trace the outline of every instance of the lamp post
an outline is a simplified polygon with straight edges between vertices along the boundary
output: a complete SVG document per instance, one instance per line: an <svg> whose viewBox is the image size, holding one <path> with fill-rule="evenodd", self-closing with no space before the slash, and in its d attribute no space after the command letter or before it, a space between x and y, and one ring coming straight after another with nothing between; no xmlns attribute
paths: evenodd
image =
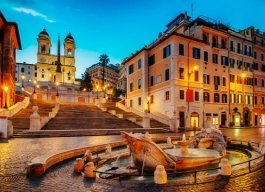
<svg viewBox="0 0 265 192"><path fill-rule="evenodd" d="M150 99L151 99L149 95L147 98L147 104L148 108L147 112L150 113Z"/></svg>
<svg viewBox="0 0 265 192"><path fill-rule="evenodd" d="M59 90L58 92L59 82L56 82L57 91L56 96L59 96Z"/></svg>
<svg viewBox="0 0 265 192"><path fill-rule="evenodd" d="M6 108L8 108L7 103L7 93L9 88L7 87L9 86L5 86L3 87L5 94L5 103L4 108L8 109Z"/></svg>
<svg viewBox="0 0 265 192"><path fill-rule="evenodd" d="M98 93L99 85L96 85L97 95L97 100L99 98L98 95Z"/></svg>
<svg viewBox="0 0 265 192"><path fill-rule="evenodd" d="M24 82L25 76L23 75L21 76L22 82L22 88L24 88Z"/></svg>
<svg viewBox="0 0 265 192"><path fill-rule="evenodd" d="M34 89L33 94L37 93L36 92L36 85L37 81L35 80L33 81L34 85Z"/></svg>

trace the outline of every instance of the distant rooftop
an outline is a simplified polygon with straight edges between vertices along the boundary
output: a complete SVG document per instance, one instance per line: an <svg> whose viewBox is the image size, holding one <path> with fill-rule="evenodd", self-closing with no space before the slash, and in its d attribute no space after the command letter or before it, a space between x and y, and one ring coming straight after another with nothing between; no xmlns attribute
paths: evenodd
<svg viewBox="0 0 265 192"><path fill-rule="evenodd" d="M119 71L119 69L117 65L111 64L107 64L109 65L105 66L105 68L112 70L118 73ZM101 63L97 63L95 64L94 64L91 66L87 68L87 70L91 70L99 66L102 66Z"/></svg>

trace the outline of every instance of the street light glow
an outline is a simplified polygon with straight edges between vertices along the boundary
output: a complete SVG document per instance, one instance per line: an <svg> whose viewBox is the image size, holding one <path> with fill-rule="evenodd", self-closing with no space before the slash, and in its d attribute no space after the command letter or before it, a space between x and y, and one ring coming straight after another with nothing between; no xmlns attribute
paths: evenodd
<svg viewBox="0 0 265 192"><path fill-rule="evenodd" d="M7 92L9 88L7 87L9 86L4 86L3 89L6 93Z"/></svg>

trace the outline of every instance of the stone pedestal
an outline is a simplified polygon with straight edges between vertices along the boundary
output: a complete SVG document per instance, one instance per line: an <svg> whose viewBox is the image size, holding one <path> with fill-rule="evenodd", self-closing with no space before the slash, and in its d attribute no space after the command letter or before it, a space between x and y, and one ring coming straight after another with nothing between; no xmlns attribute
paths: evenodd
<svg viewBox="0 0 265 192"><path fill-rule="evenodd" d="M156 168L155 172L154 173L154 183L157 184L166 184L167 182L167 174L165 170L163 165L158 165Z"/></svg>
<svg viewBox="0 0 265 192"><path fill-rule="evenodd" d="M222 159L221 160L219 164L220 169L221 168L219 171L220 175L225 176L231 176L232 172L232 168L231 164L228 159L224 158Z"/></svg>
<svg viewBox="0 0 265 192"><path fill-rule="evenodd" d="M93 158L92 154L90 150L86 150L85 155L84 153L85 159L87 162L91 162Z"/></svg>
<svg viewBox="0 0 265 192"><path fill-rule="evenodd" d="M84 160L81 158L77 158L74 163L74 172L79 173L83 171L84 169Z"/></svg>
<svg viewBox="0 0 265 192"><path fill-rule="evenodd" d="M147 114L146 112L143 117L143 128L150 128L150 118Z"/></svg>
<svg viewBox="0 0 265 192"><path fill-rule="evenodd" d="M88 162L85 166L84 172L84 176L85 178L94 179L96 178L96 172L94 172L95 168L94 163L92 162Z"/></svg>
<svg viewBox="0 0 265 192"><path fill-rule="evenodd" d="M8 120L7 130L7 134L8 138L13 137L13 126L12 121Z"/></svg>
<svg viewBox="0 0 265 192"><path fill-rule="evenodd" d="M7 138L8 136L8 132L7 134L8 130L7 132L8 128L8 121L6 116L0 116L0 138Z"/></svg>
<svg viewBox="0 0 265 192"><path fill-rule="evenodd" d="M33 106L33 113L34 114L30 115L30 130L40 130L41 126L41 123L40 116L37 112L38 110L38 106Z"/></svg>

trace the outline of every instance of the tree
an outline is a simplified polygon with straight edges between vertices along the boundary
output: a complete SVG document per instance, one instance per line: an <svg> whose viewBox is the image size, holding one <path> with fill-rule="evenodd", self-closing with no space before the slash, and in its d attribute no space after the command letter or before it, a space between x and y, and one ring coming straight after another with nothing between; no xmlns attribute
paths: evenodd
<svg viewBox="0 0 265 192"><path fill-rule="evenodd" d="M82 75L81 80L80 90L82 90L86 89L86 91L90 91L94 88L93 87L90 75L89 74L86 70Z"/></svg>
<svg viewBox="0 0 265 192"><path fill-rule="evenodd" d="M103 69L102 84L102 89L104 87L105 81L105 68L108 64L109 62L109 58L107 54L101 54L99 58L99 62L101 66L102 64Z"/></svg>

